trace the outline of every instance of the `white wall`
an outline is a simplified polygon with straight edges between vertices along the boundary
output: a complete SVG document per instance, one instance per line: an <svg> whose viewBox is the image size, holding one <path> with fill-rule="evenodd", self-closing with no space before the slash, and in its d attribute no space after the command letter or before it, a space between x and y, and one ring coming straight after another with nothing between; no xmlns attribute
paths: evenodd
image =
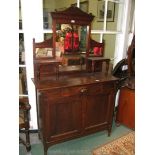
<svg viewBox="0 0 155 155"><path fill-rule="evenodd" d="M32 41L34 37L36 40L37 41L42 41L43 39L43 12L42 8L43 8L42 4L42 0L21 0L22 9L23 27L24 38L25 48L25 56L27 72L27 80L28 92L29 102L31 106L31 112L30 110L31 118L30 125L32 129L37 129L37 124L36 109L36 105L35 90L34 83L33 85L32 78L34 77L33 66L33 50Z"/></svg>

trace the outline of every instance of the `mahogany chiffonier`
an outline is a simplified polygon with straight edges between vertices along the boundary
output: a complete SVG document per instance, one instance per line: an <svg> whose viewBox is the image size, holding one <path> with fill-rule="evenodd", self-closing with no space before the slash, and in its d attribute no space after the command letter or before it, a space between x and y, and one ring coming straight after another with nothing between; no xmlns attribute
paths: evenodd
<svg viewBox="0 0 155 155"><path fill-rule="evenodd" d="M96 58L103 57L105 43L98 43L95 41L90 45L92 41L90 36L91 28L91 23L94 17L92 14L88 14L80 10L79 8L72 6L63 11L51 12L52 20L52 29L53 31L52 38L36 44L34 39L33 41L34 51L34 82L36 90L37 110L38 126L39 134L44 146L44 151L46 155L49 147L54 144L71 139L104 130L108 130L108 135L110 135L112 124L115 99L115 95L117 90L117 86L118 78L114 77L110 74L104 74L101 69L102 62L97 65L98 69L93 67L93 72L90 72L91 66L88 60L92 57ZM98 55L93 53L94 47L100 50Z"/></svg>

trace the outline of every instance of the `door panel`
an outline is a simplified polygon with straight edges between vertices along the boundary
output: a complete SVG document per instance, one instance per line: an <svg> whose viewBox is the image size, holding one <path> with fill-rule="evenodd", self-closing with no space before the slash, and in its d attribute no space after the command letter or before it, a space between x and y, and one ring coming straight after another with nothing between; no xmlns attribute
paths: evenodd
<svg viewBox="0 0 155 155"><path fill-rule="evenodd" d="M104 128L110 128L109 125L112 121L112 115L114 103L114 88L112 83L108 84L109 83L102 85L101 84L91 85L94 87L89 87L87 92L85 95L85 103L84 101L85 106L83 107L85 107L84 112L85 110L85 115L84 124L85 132L94 130L95 131L100 130Z"/></svg>
<svg viewBox="0 0 155 155"><path fill-rule="evenodd" d="M68 138L72 136L80 133L82 121L81 116L82 118L82 105L81 100L79 95L75 96L61 98L54 100L48 100L48 115L46 115L47 123L46 125L48 130L47 131L47 135L49 140L55 141L56 140Z"/></svg>
<svg viewBox="0 0 155 155"><path fill-rule="evenodd" d="M87 100L85 108L86 109L85 112L86 110L85 117L85 130L89 130L95 128L99 127L97 126L102 126L106 125L108 121L107 116L108 110L107 112L108 106L108 98L107 96L103 94L98 94L100 95L95 95L87 96Z"/></svg>

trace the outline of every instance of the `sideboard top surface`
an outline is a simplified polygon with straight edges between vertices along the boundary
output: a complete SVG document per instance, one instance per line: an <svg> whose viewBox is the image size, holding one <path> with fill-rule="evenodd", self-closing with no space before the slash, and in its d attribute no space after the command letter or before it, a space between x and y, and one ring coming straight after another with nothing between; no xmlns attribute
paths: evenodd
<svg viewBox="0 0 155 155"><path fill-rule="evenodd" d="M36 89L41 90L46 90L58 88L69 87L74 86L87 85L95 83L101 83L114 82L118 81L118 78L115 77L109 74L99 73L92 74L88 73L84 73L77 77L71 77L73 78L68 77L57 80L47 80L43 81L35 82L33 78L33 81L35 85Z"/></svg>

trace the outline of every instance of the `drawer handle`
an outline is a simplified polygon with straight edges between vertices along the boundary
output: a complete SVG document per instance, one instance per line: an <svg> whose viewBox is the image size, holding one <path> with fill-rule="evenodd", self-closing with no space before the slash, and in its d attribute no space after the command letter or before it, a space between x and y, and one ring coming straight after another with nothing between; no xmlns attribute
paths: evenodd
<svg viewBox="0 0 155 155"><path fill-rule="evenodd" d="M83 93L87 91L87 89L86 88L82 88L80 92Z"/></svg>

